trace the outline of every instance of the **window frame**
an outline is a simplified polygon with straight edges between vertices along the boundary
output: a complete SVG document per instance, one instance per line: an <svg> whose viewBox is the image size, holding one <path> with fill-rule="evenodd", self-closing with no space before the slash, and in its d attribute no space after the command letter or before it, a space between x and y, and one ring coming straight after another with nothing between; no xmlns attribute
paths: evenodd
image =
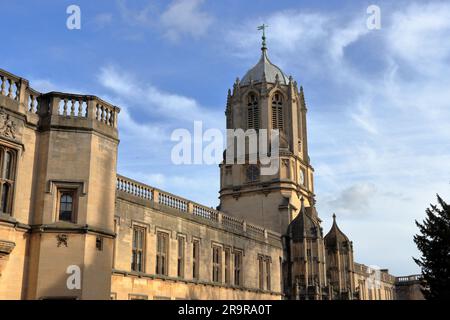
<svg viewBox="0 0 450 320"><path fill-rule="evenodd" d="M132 228L132 249L131 266L131 270L135 272L145 272L146 264L146 236L147 230L145 227L138 225L133 225ZM136 236L136 231L140 232L142 236L141 237L142 245L139 247L136 246L136 241L135 234ZM137 262L137 258L139 252L141 254L140 259L141 263L138 265ZM140 266L138 269L137 265L138 266Z"/></svg>
<svg viewBox="0 0 450 320"><path fill-rule="evenodd" d="M247 96L247 108L246 106L247 114L247 129L253 129L258 130L260 126L260 113L259 102L259 98L257 94L253 92L250 92Z"/></svg>
<svg viewBox="0 0 450 320"><path fill-rule="evenodd" d="M156 240L156 259L155 272L157 275L168 276L169 272L168 273L169 263L169 255L170 251L169 248L170 236L167 232L161 231L157 231Z"/></svg>
<svg viewBox="0 0 450 320"><path fill-rule="evenodd" d="M72 223L77 223L78 217L78 189L74 188L63 187L59 187L57 190L57 197L56 216L56 220L59 221L67 222ZM71 194L70 195L72 199L72 206L71 219L69 220L65 220L61 219L61 203L62 197L67 194Z"/></svg>
<svg viewBox="0 0 450 320"><path fill-rule="evenodd" d="M224 283L230 285L231 283L231 256L232 256L231 252L231 248L227 247L225 247L224 250Z"/></svg>
<svg viewBox="0 0 450 320"><path fill-rule="evenodd" d="M19 156L19 150L7 144L1 144L0 147L0 214L12 216L13 202L15 190L15 184L17 177L17 169L18 165L17 160ZM8 177L4 177L4 173L5 169L4 164L5 164L6 154L10 154L9 167L9 172ZM9 189L6 197L6 201L3 201L3 195L4 185L7 185ZM5 210L3 210L5 206L4 202L6 202L6 206Z"/></svg>
<svg viewBox="0 0 450 320"><path fill-rule="evenodd" d="M192 278L195 280L199 280L200 276L200 250L201 252L200 244L200 240L195 238L192 241Z"/></svg>
<svg viewBox="0 0 450 320"><path fill-rule="evenodd" d="M222 247L218 245L213 245L212 248L212 282L218 283L222 283Z"/></svg>
<svg viewBox="0 0 450 320"><path fill-rule="evenodd" d="M265 276L266 286L266 290L269 291L271 290L271 258L267 256L266 256L264 260Z"/></svg>
<svg viewBox="0 0 450 320"><path fill-rule="evenodd" d="M258 257L258 267L259 275L258 273L259 288L260 290L264 290L264 275L265 277L264 268L264 257L260 255Z"/></svg>
<svg viewBox="0 0 450 320"><path fill-rule="evenodd" d="M237 286L243 286L243 255L244 257L243 251L239 249L235 249L233 253L234 257L234 285Z"/></svg>
<svg viewBox="0 0 450 320"><path fill-rule="evenodd" d="M272 94L271 101L271 103L272 129L278 129L279 131L283 131L285 127L284 122L284 97L282 93L278 91L277 91ZM276 97L280 97L277 100Z"/></svg>
<svg viewBox="0 0 450 320"><path fill-rule="evenodd" d="M185 277L185 270L186 250L186 237L183 235L178 235L177 238L177 246L178 244L177 251L177 275L180 279ZM182 246L182 248L180 248L180 243Z"/></svg>

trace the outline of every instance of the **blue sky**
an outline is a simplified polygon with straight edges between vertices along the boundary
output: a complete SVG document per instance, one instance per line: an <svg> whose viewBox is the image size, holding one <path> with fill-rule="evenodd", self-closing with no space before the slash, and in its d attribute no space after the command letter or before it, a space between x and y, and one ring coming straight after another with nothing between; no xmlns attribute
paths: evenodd
<svg viewBox="0 0 450 320"><path fill-rule="evenodd" d="M30 80L33 87L43 91L55 90L97 95L123 108L119 120L121 144L119 150L118 170L122 174L210 206L218 205L219 171L216 165L176 166L170 162L170 133L177 128L193 129L193 120L202 120L205 128L225 128L224 112L227 91L259 58L260 36L255 27L262 23L269 24L268 43L270 59L304 86L308 107L309 147L312 164L315 168L315 186L319 211L325 231L330 228L332 212L337 213L339 225L354 242L355 258L358 262L389 268L396 276L419 272L410 258L418 254L412 241L416 228L413 220L423 218L425 209L438 193L450 201L450 47L450 3L442 1L288 1L210 1L192 0L178 1L130 0L64 1L60 0L12 1L0 0L2 47L0 51L0 67ZM66 9L71 3L81 7L81 30L68 30ZM367 30L367 8L371 3L381 7L381 30Z"/></svg>

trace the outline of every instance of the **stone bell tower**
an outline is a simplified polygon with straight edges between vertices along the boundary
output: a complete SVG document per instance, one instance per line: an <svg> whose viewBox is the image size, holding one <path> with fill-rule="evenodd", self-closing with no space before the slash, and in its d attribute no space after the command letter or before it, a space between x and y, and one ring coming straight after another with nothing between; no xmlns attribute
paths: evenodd
<svg viewBox="0 0 450 320"><path fill-rule="evenodd" d="M257 132L261 129L278 129L280 133L279 169L274 175L262 175L260 163L250 165L247 161L243 164L230 164L225 162L220 165L221 174L220 209L228 214L285 235L289 224L298 215L301 205L300 200L303 196L307 208L314 205L313 171L308 154L306 115L307 110L302 87L298 88L297 84L291 76L287 76L281 69L269 60L265 40L264 32L260 58L257 64L247 72L241 80L237 79L231 92L229 89L226 110L226 119L227 129L253 129Z"/></svg>

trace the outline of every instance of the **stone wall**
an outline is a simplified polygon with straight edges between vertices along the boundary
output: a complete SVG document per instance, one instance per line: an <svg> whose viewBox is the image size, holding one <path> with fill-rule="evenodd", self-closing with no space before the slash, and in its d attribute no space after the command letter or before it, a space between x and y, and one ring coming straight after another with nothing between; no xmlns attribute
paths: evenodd
<svg viewBox="0 0 450 320"><path fill-rule="evenodd" d="M123 177L118 177L122 184L117 192L116 209L116 235L112 282L112 294L119 299L128 299L130 295L142 295L150 299L156 297L165 297L173 299L280 299L282 295L280 262L282 258L281 236L271 232L227 216L217 211L138 183ZM140 272L131 271L133 231L134 225L145 228L145 249L144 270ZM157 232L163 232L169 235L169 245L168 272L164 275L156 275L156 258ZM259 254L270 258L270 288L265 284L262 291L259 286L259 269L258 258ZM243 251L242 283L236 286L233 278L234 272L234 250ZM221 273L219 281L213 281L212 276L213 267L212 254L213 245L221 248ZM192 274L193 254L193 239L200 240L200 266L198 279L194 279ZM177 239L180 235L186 239L185 245L184 276L178 277L178 244ZM229 267L229 283L225 279L225 251L227 247L231 253ZM134 186L123 187L128 183Z"/></svg>

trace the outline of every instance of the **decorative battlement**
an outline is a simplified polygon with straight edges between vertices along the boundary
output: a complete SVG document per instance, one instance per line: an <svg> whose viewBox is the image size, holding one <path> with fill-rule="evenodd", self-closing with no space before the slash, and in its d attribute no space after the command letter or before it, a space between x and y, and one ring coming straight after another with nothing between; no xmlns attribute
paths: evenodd
<svg viewBox="0 0 450 320"><path fill-rule="evenodd" d="M117 174L117 183L116 188L119 193L123 193L134 198L140 202L144 202L152 207L159 207L161 210L169 212L175 210L182 214L186 214L198 217L225 229L232 232L243 233L249 237L262 241L280 241L282 235L255 225L250 224L243 220L235 218L217 210L202 205L172 194L125 177Z"/></svg>
<svg viewBox="0 0 450 320"><path fill-rule="evenodd" d="M41 93L30 87L28 80L16 76L4 70L0 69L0 98L1 106L26 115L29 122L46 127L50 126L84 128L97 130L108 135L117 136L117 120L120 109L106 102L95 96L74 94L57 92Z"/></svg>

